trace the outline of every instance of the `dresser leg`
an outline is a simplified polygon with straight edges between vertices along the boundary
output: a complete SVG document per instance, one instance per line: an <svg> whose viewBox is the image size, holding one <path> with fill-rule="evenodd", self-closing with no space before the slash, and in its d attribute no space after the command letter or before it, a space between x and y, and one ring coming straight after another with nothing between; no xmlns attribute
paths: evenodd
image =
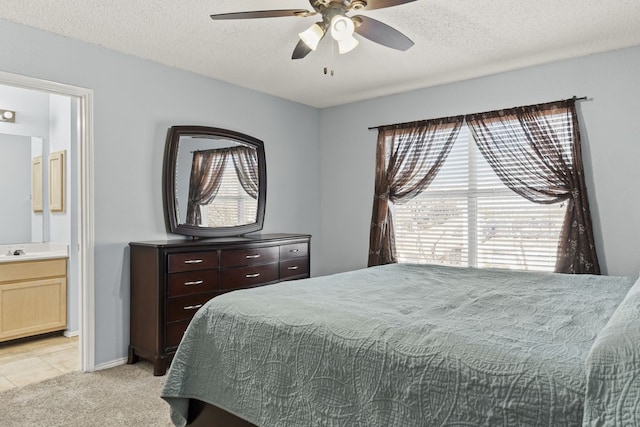
<svg viewBox="0 0 640 427"><path fill-rule="evenodd" d="M132 346L129 346L128 351L128 355L127 364L134 364L139 361L139 356L136 355L134 350Z"/></svg>
<svg viewBox="0 0 640 427"><path fill-rule="evenodd" d="M153 362L153 375L156 376L161 376L165 375L167 368L167 363L166 359L160 359L156 358Z"/></svg>

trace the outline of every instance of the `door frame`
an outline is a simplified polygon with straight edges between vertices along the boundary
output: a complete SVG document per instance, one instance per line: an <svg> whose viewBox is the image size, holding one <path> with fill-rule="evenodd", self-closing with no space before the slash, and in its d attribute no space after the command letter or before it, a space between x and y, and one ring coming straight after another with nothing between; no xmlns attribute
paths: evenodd
<svg viewBox="0 0 640 427"><path fill-rule="evenodd" d="M93 90L16 74L0 71L0 84L67 96L78 99L78 151L77 155L78 163L78 210L79 224L77 224L79 246L78 251L79 308L80 350L80 367L83 372L90 372L95 370L95 297L94 250L95 246L94 211L94 185Z"/></svg>

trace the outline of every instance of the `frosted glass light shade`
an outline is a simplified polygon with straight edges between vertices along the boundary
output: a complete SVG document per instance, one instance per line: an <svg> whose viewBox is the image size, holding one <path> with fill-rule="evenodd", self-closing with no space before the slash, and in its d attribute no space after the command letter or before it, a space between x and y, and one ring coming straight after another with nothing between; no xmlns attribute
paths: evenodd
<svg viewBox="0 0 640 427"><path fill-rule="evenodd" d="M341 54L349 52L355 48L359 44L358 40L353 37L355 26L351 19L343 15L335 15L331 20L331 36L338 42L339 52Z"/></svg>
<svg viewBox="0 0 640 427"><path fill-rule="evenodd" d="M298 34L300 38L311 50L315 51L320 41L324 35L324 31L322 27L316 23L316 24L311 25L308 29L303 32Z"/></svg>
<svg viewBox="0 0 640 427"><path fill-rule="evenodd" d="M337 41L345 40L353 36L355 26L352 20L343 15L335 15L331 20L331 34L333 38Z"/></svg>
<svg viewBox="0 0 640 427"><path fill-rule="evenodd" d="M339 50L339 54L343 54L349 52L355 48L359 43L359 41L352 36L349 38L345 38L347 39L337 41Z"/></svg>

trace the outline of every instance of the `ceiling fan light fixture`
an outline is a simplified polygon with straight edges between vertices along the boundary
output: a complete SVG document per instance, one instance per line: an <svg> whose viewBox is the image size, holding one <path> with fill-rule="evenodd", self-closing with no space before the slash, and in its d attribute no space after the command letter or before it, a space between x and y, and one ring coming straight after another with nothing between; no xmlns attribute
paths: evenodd
<svg viewBox="0 0 640 427"><path fill-rule="evenodd" d="M331 35L338 44L339 53L342 54L349 52L355 48L359 44L358 40L354 38L353 34L355 29L355 25L352 19L340 14L334 15L331 20Z"/></svg>
<svg viewBox="0 0 640 427"><path fill-rule="evenodd" d="M303 32L299 34L300 39L311 49L314 51L316 50L319 43L323 37L325 33L323 28L318 24L320 23L316 23L312 25L307 29Z"/></svg>
<svg viewBox="0 0 640 427"><path fill-rule="evenodd" d="M339 54L342 54L347 53L353 50L359 43L359 41L352 36L348 38L345 38L347 39L337 41Z"/></svg>
<svg viewBox="0 0 640 427"><path fill-rule="evenodd" d="M341 14L336 14L331 20L331 34L334 40L338 41L345 40L349 38L353 38L353 33L355 29L355 25L351 19Z"/></svg>

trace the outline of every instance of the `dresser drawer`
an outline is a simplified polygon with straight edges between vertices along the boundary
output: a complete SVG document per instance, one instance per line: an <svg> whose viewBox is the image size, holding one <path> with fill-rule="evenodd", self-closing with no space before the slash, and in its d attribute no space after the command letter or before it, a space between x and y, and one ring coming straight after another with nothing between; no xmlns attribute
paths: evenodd
<svg viewBox="0 0 640 427"><path fill-rule="evenodd" d="M178 346L190 322L190 319L174 322L167 324L166 331L166 348L173 348Z"/></svg>
<svg viewBox="0 0 640 427"><path fill-rule="evenodd" d="M308 258L304 257L300 257L280 262L280 279L284 280L291 277L308 276L309 271L308 266Z"/></svg>
<svg viewBox="0 0 640 427"><path fill-rule="evenodd" d="M222 267L226 267L243 266L269 263L278 261L279 253L279 247L275 246L275 247L235 250L225 250L221 252L221 258L220 263Z"/></svg>
<svg viewBox="0 0 640 427"><path fill-rule="evenodd" d="M199 270L195 271L178 273L173 273L168 275L168 286L167 293L169 297L181 296L191 294L215 291L217 287L218 277L218 270Z"/></svg>
<svg viewBox="0 0 640 427"><path fill-rule="evenodd" d="M168 256L168 273L198 270L209 269L218 267L218 260L217 251L210 251L208 252L190 252L170 254Z"/></svg>
<svg viewBox="0 0 640 427"><path fill-rule="evenodd" d="M169 322L191 319L198 309L208 301L215 296L215 293L208 293L206 294L197 294L173 298L168 299L166 309L167 314L166 321Z"/></svg>
<svg viewBox="0 0 640 427"><path fill-rule="evenodd" d="M267 264L223 269L221 272L220 281L220 289L233 289L249 287L278 280L278 263Z"/></svg>
<svg viewBox="0 0 640 427"><path fill-rule="evenodd" d="M308 257L308 243L297 243L293 244L284 245L280 247L280 259L281 261L299 257Z"/></svg>

